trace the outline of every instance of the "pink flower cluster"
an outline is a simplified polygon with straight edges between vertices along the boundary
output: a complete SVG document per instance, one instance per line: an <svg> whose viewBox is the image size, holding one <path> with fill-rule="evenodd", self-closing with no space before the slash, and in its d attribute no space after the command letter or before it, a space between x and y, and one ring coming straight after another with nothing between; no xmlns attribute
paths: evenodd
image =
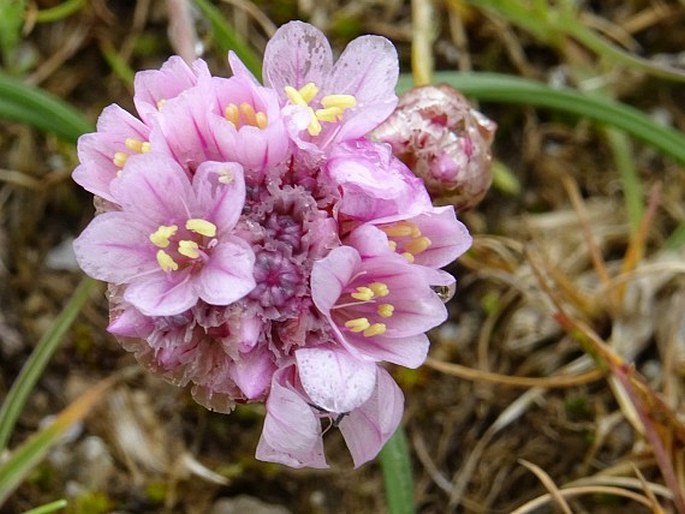
<svg viewBox="0 0 685 514"><path fill-rule="evenodd" d="M472 240L451 207L433 207L421 180L393 155L390 146L364 137L390 115L398 102L394 90L398 72L397 54L389 41L376 35L354 39L335 63L325 35L310 25L294 21L282 27L268 43L263 64L265 86L261 85L233 53L229 54L232 78L212 77L201 59L189 66L172 56L160 69L136 74L134 100L139 119L113 104L103 111L95 133L82 136L77 147L81 164L74 172L74 180L97 197L98 214L73 244L83 271L110 284L111 323L108 328L140 362L173 383L192 386L193 398L209 408L228 413L237 403L265 401L267 412L256 458L297 467L327 467L321 437L329 425L340 428L356 467L373 458L398 426L403 410L403 394L380 362L388 362L415 368L425 360L429 342L424 332L446 320L447 312L434 287L451 287L455 279L439 269L467 250Z"/></svg>

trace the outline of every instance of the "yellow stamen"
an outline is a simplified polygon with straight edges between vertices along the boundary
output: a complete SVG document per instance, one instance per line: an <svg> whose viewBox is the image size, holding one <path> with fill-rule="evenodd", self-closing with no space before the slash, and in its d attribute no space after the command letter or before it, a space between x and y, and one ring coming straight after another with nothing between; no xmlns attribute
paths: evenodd
<svg viewBox="0 0 685 514"><path fill-rule="evenodd" d="M382 334L386 332L386 325L383 323L374 323L367 328L363 332L363 336L367 337L371 337L373 336Z"/></svg>
<svg viewBox="0 0 685 514"><path fill-rule="evenodd" d="M396 242L392 240L388 240L388 246L393 252L396 251L397 247L397 242Z"/></svg>
<svg viewBox="0 0 685 514"><path fill-rule="evenodd" d="M176 225L164 226L166 225L160 225L156 231L149 236L150 241L156 246L160 248L166 248L169 244L169 238L173 236L177 232L178 228Z"/></svg>
<svg viewBox="0 0 685 514"><path fill-rule="evenodd" d="M379 282L375 282L368 284L368 288L370 288L376 296L381 297L386 297L389 293L389 289L386 283Z"/></svg>
<svg viewBox="0 0 685 514"><path fill-rule="evenodd" d="M351 331L357 333L366 330L371 327L371 325L367 318L356 318L348 321L344 323L345 327Z"/></svg>
<svg viewBox="0 0 685 514"><path fill-rule="evenodd" d="M192 219L188 219L186 223L185 228L191 231L204 236L209 237L215 237L217 229L216 225L206 220L197 218Z"/></svg>
<svg viewBox="0 0 685 514"><path fill-rule="evenodd" d="M219 182L223 184L229 184L234 180L234 176L230 169L222 169L219 173L218 183Z"/></svg>
<svg viewBox="0 0 685 514"><path fill-rule="evenodd" d="M291 86L285 86L285 91L289 99L293 104L306 106L308 103L303 96L300 91L297 90Z"/></svg>
<svg viewBox="0 0 685 514"><path fill-rule="evenodd" d="M311 114L312 114L312 118L308 127L308 131L311 136L316 136L321 132L322 128L320 124L315 115L314 111L310 108Z"/></svg>
<svg viewBox="0 0 685 514"><path fill-rule="evenodd" d="M318 120L328 122L334 122L338 121L342 119L343 113L343 109L336 107L331 107L324 109L317 109L315 113Z"/></svg>
<svg viewBox="0 0 685 514"><path fill-rule="evenodd" d="M172 257L163 250L160 249L156 255L157 261L163 271L167 272L174 271L178 270L178 264L174 261Z"/></svg>
<svg viewBox="0 0 685 514"><path fill-rule="evenodd" d="M395 308L394 305L390 304L382 304L377 307L377 312L380 316L384 318L388 318L392 317Z"/></svg>
<svg viewBox="0 0 685 514"><path fill-rule="evenodd" d="M164 105L165 105L166 101L165 99L161 99L157 101L157 106L158 110L161 110Z"/></svg>
<svg viewBox="0 0 685 514"><path fill-rule="evenodd" d="M149 142L145 142L132 138L126 138L125 143L126 147L135 152L140 153L144 153L149 152L151 148Z"/></svg>
<svg viewBox="0 0 685 514"><path fill-rule="evenodd" d="M390 237L405 237L409 236L418 237L421 235L415 223L409 222L400 222L384 227L380 227L382 231L386 233ZM417 231L418 235L414 235Z"/></svg>
<svg viewBox="0 0 685 514"><path fill-rule="evenodd" d="M244 102L240 105L240 109L243 116L244 123L250 125L255 126L257 125L256 114L255 110L253 106L246 102Z"/></svg>
<svg viewBox="0 0 685 514"><path fill-rule="evenodd" d="M357 104L356 98L354 96L345 94L334 94L332 95L327 95L321 99L321 103L324 108L338 107L342 110L349 108L355 107Z"/></svg>
<svg viewBox="0 0 685 514"><path fill-rule="evenodd" d="M262 129L266 128L268 121L265 113L261 111L260 111L256 113L256 125L261 129Z"/></svg>
<svg viewBox="0 0 685 514"><path fill-rule="evenodd" d="M409 263L413 263L414 261L414 255L408 252L405 252L401 254Z"/></svg>
<svg viewBox="0 0 685 514"><path fill-rule="evenodd" d="M194 259L198 258L200 255L198 251L198 245L196 242L188 240L180 240L178 246L178 253L187 257Z"/></svg>
<svg viewBox="0 0 685 514"><path fill-rule="evenodd" d="M120 168L124 166L129 156L127 153L123 152L116 152L113 158L113 162L116 166Z"/></svg>
<svg viewBox="0 0 685 514"><path fill-rule="evenodd" d="M230 122L237 128L240 126L240 114L237 105L233 103L231 103L226 106L224 113L226 119Z"/></svg>
<svg viewBox="0 0 685 514"><path fill-rule="evenodd" d="M371 300L374 296L373 290L367 287L356 287L357 293L351 293L352 298L363 301Z"/></svg>
<svg viewBox="0 0 685 514"><path fill-rule="evenodd" d="M299 93L301 97L307 104L313 100L316 95L319 91L319 88L312 82L305 84L301 89L300 87Z"/></svg>
<svg viewBox="0 0 685 514"><path fill-rule="evenodd" d="M430 247L432 243L429 238L423 236L413 239L404 245L404 249L411 254L416 255L423 252Z"/></svg>

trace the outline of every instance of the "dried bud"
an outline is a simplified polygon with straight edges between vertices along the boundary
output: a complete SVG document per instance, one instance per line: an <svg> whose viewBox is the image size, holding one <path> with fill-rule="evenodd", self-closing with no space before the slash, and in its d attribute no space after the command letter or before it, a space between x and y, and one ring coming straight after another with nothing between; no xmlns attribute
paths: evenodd
<svg viewBox="0 0 685 514"><path fill-rule="evenodd" d="M496 124L471 107L463 95L450 86L442 84L435 86L426 86L413 88L401 96L397 107L391 116L372 133L372 138L391 144L394 154L404 161L425 183L428 190L441 201L451 203L461 210L472 208L483 198L491 183L491 146L496 128Z"/></svg>

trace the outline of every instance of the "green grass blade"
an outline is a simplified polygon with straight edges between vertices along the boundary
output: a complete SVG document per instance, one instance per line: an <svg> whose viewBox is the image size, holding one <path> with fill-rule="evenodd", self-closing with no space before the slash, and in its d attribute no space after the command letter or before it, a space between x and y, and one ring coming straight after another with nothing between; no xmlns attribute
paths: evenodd
<svg viewBox="0 0 685 514"><path fill-rule="evenodd" d="M403 428L400 426L395 433L388 441L380 453L380 459L385 489L385 494L389 514L414 514L415 510L411 464L406 437Z"/></svg>
<svg viewBox="0 0 685 514"><path fill-rule="evenodd" d="M23 367L19 375L10 389L0 409L0 453L6 448L17 419L21 412L30 393L43 372L49 360L58 346L63 336L74 320L87 300L95 281L89 278L84 278L77 288L67 304L55 320L52 326L40 340Z"/></svg>
<svg viewBox="0 0 685 514"><path fill-rule="evenodd" d="M14 451L11 455L0 467L0 506L9 496L30 472L44 457L52 446L57 443L66 431L76 423L83 419L95 404L99 401L110 386L114 383L114 378L101 381L89 389L57 415L52 424L32 436Z"/></svg>
<svg viewBox="0 0 685 514"><path fill-rule="evenodd" d="M261 78L261 60L257 55L243 40L233 29L225 19L221 12L208 0L194 0L197 6L210 23L215 40L222 51L227 52L232 49L243 62L246 66L258 79Z"/></svg>
<svg viewBox="0 0 685 514"><path fill-rule="evenodd" d="M24 514L51 514L51 513L64 508L68 505L67 500L61 499L32 509L28 511L24 512Z"/></svg>
<svg viewBox="0 0 685 514"><path fill-rule="evenodd" d="M78 12L80 10L85 6L86 2L85 0L66 0L58 5L38 11L36 15L36 23L49 23L58 21Z"/></svg>
<svg viewBox="0 0 685 514"><path fill-rule="evenodd" d="M56 97L42 90L25 84L0 72L0 118L27 124L49 133L52 133L70 142L75 142L80 135L94 130L93 125L75 109Z"/></svg>
<svg viewBox="0 0 685 514"><path fill-rule="evenodd" d="M584 116L595 121L621 130L652 146L681 164L685 164L685 135L672 128L660 125L639 110L624 104L603 97L585 94L569 88L553 88L543 83L502 74L483 72L436 72L433 79L437 83L443 82L451 85L466 95L479 100L548 108L580 116ZM402 91L411 88L411 76L403 74L398 85L398 90Z"/></svg>
<svg viewBox="0 0 685 514"><path fill-rule="evenodd" d="M621 178L625 207L632 233L637 232L644 215L644 195L641 181L636 167L634 161L631 146L631 142L625 133L608 127L605 132L613 155L615 164Z"/></svg>

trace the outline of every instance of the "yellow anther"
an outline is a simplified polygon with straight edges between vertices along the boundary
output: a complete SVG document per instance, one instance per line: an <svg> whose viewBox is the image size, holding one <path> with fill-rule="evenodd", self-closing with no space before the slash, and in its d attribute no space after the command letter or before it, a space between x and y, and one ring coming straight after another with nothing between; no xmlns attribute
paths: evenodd
<svg viewBox="0 0 685 514"><path fill-rule="evenodd" d="M198 258L200 255L198 251L198 245L196 242L188 240L180 240L178 246L178 253L189 258L194 259Z"/></svg>
<svg viewBox="0 0 685 514"><path fill-rule="evenodd" d="M113 162L116 166L120 168L124 166L129 156L127 153L123 152L116 152L113 158Z"/></svg>
<svg viewBox="0 0 685 514"><path fill-rule="evenodd" d="M367 318L356 318L348 321L344 323L345 327L351 331L356 333L361 332L370 328L371 326Z"/></svg>
<svg viewBox="0 0 685 514"><path fill-rule="evenodd" d="M338 107L342 110L349 108L355 107L357 105L357 101L355 97L351 95L341 94L335 94L331 95L327 95L321 99L321 103L324 108Z"/></svg>
<svg viewBox="0 0 685 514"><path fill-rule="evenodd" d="M311 102L318 93L320 89L312 82L305 84L301 89L300 87L299 93L302 98L307 104Z"/></svg>
<svg viewBox="0 0 685 514"><path fill-rule="evenodd" d="M166 101L165 99L161 99L157 101L157 106L158 110L161 110L164 105L165 105Z"/></svg>
<svg viewBox="0 0 685 514"><path fill-rule="evenodd" d="M405 252L400 255L405 258L409 263L413 263L414 261L414 255L408 252Z"/></svg>
<svg viewBox="0 0 685 514"><path fill-rule="evenodd" d="M266 128L268 121L265 113L261 111L258 111L255 116L256 120L256 126L262 129Z"/></svg>
<svg viewBox="0 0 685 514"><path fill-rule="evenodd" d="M392 240L388 240L388 246L393 252L396 251L397 247L397 242L396 242Z"/></svg>
<svg viewBox="0 0 685 514"><path fill-rule="evenodd" d="M357 293L351 293L352 298L363 301L371 300L374 296L373 290L367 287L356 287Z"/></svg>
<svg viewBox="0 0 685 514"><path fill-rule="evenodd" d="M125 146L129 149L135 152L140 153L144 153L149 152L151 148L149 142L145 142L132 138L127 138L125 141Z"/></svg>
<svg viewBox="0 0 685 514"><path fill-rule="evenodd" d="M377 312L380 316L384 318L388 318L392 317L395 308L394 305L390 304L382 304L377 307Z"/></svg>
<svg viewBox="0 0 685 514"><path fill-rule="evenodd" d="M178 264L174 261L172 257L163 250L160 249L156 255L157 261L163 271L167 272L174 271L178 270Z"/></svg>
<svg viewBox="0 0 685 514"><path fill-rule="evenodd" d="M256 114L255 110L252 105L244 101L240 106L240 110L243 116L244 124L255 126L257 125Z"/></svg>
<svg viewBox="0 0 685 514"><path fill-rule="evenodd" d="M185 227L187 229L198 234L208 237L215 237L217 229L216 225L206 220L198 218L193 218L187 220Z"/></svg>
<svg viewBox="0 0 685 514"><path fill-rule="evenodd" d="M400 222L395 224L383 227L380 227L382 231L386 233L390 237L406 237L411 235L414 230L415 224L407 222Z"/></svg>
<svg viewBox="0 0 685 514"><path fill-rule="evenodd" d="M342 119L343 113L343 109L336 107L329 107L331 108L319 109L318 108L315 112L317 120L328 122L334 122L338 121Z"/></svg>
<svg viewBox="0 0 685 514"><path fill-rule="evenodd" d="M430 247L432 243L429 238L423 236L413 239L405 244L404 249L411 254L416 255L423 252Z"/></svg>
<svg viewBox="0 0 685 514"><path fill-rule="evenodd" d="M231 170L227 169L222 169L219 173L218 183L219 182L223 184L229 184L234 180L234 176Z"/></svg>
<svg viewBox="0 0 685 514"><path fill-rule="evenodd" d="M226 119L230 122L237 128L240 126L240 113L238 108L236 104L231 103L226 106L224 113Z"/></svg>
<svg viewBox="0 0 685 514"><path fill-rule="evenodd" d="M389 293L389 289L386 283L380 282L375 282L368 284L368 288L370 288L376 296L381 297L386 297Z"/></svg>
<svg viewBox="0 0 685 514"><path fill-rule="evenodd" d="M169 238L173 236L177 232L178 228L176 225L164 226L166 225L160 225L156 231L149 236L150 241L156 246L160 248L166 248L169 244Z"/></svg>
<svg viewBox="0 0 685 514"><path fill-rule="evenodd" d="M286 94L291 102L296 105L302 105L306 106L308 103L303 96L300 91L297 90L291 86L285 86L285 90Z"/></svg>
<svg viewBox="0 0 685 514"><path fill-rule="evenodd" d="M386 325L383 323L374 323L367 328L362 332L364 337L370 337L382 334L386 332Z"/></svg>
<svg viewBox="0 0 685 514"><path fill-rule="evenodd" d="M312 136L316 136L321 132L322 128L312 109L310 107L311 115L312 113L312 118L308 127L308 133Z"/></svg>

